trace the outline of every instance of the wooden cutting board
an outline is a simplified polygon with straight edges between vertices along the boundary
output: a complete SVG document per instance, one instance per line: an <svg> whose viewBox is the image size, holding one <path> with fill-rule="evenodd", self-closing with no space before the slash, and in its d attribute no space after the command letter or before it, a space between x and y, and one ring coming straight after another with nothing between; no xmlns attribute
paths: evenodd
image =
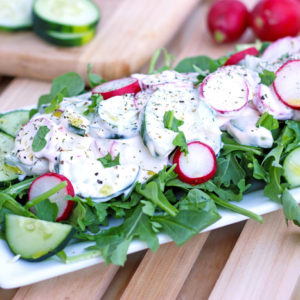
<svg viewBox="0 0 300 300"><path fill-rule="evenodd" d="M92 63L94 72L101 74L106 79L118 78L135 72L147 62L157 48L162 47L171 39L184 21L198 4L199 0L95 0L102 12L102 17L98 27L97 35L92 42L82 47L70 48L65 48L53 46L43 41L32 32L12 33L0 32L0 74L50 80L63 73L70 71L76 71L84 76L86 72L87 64Z"/></svg>

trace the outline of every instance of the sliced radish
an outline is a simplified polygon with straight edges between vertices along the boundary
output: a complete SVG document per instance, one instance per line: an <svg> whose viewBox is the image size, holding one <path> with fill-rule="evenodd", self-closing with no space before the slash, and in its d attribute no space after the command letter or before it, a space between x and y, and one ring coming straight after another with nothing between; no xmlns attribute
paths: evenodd
<svg viewBox="0 0 300 300"><path fill-rule="evenodd" d="M200 86L199 91L200 94L203 98L206 103L217 112L221 114L226 114L238 111L247 105L249 98L249 88L247 83L243 76L232 70L230 66L221 68L215 72L206 77Z"/></svg>
<svg viewBox="0 0 300 300"><path fill-rule="evenodd" d="M188 144L188 154L186 155L178 149L176 151L173 158L173 164L177 164L175 171L178 175L178 178L182 181L191 184L198 184L203 183L207 181L212 178L215 174L217 169L217 165L216 156L214 152L211 147L199 141L195 141Z"/></svg>
<svg viewBox="0 0 300 300"><path fill-rule="evenodd" d="M259 84L257 88L255 96L253 100L253 102L258 111L262 114L266 112L267 112L275 117L276 119L281 120L287 120L292 118L293 114L293 113L292 109L279 100L272 86L270 87L267 86L262 84Z"/></svg>
<svg viewBox="0 0 300 300"><path fill-rule="evenodd" d="M56 173L47 173L40 176L34 180L30 187L29 192L29 201L46 192L57 185L62 182L67 182L67 186L58 192L53 195L49 197L50 202L56 203L58 207L58 213L56 221L60 221L64 220L68 218L73 208L74 202L70 200L65 200L65 197L69 195L69 196L74 197L75 193L72 183L64 176Z"/></svg>
<svg viewBox="0 0 300 300"><path fill-rule="evenodd" d="M276 78L273 84L276 93L280 100L285 104L290 107L295 109L300 110L300 60L290 60L281 67L276 73Z"/></svg>
<svg viewBox="0 0 300 300"><path fill-rule="evenodd" d="M92 94L96 93L101 94L104 100L110 98L114 96L120 96L126 94L135 94L139 92L141 90L139 82L136 78L132 78L128 77L129 78L125 78L109 81L97 86L92 90Z"/></svg>
<svg viewBox="0 0 300 300"><path fill-rule="evenodd" d="M262 59L271 62L277 61L280 58L286 55L290 56L291 55L295 53L300 51L300 38L298 37L293 38L291 37L286 37L278 40L269 45L263 53L262 55Z"/></svg>
<svg viewBox="0 0 300 300"><path fill-rule="evenodd" d="M229 59L225 62L224 66L231 65L235 65L237 64L246 57L246 55L256 56L260 53L259 52L255 47L250 47L250 48L240 51L236 53L229 57Z"/></svg>

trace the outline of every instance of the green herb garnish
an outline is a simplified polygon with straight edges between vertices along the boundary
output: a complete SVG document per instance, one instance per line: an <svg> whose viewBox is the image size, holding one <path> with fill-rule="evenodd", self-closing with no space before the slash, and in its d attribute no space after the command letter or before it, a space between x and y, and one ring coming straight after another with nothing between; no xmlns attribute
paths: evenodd
<svg viewBox="0 0 300 300"><path fill-rule="evenodd" d="M174 139L172 143L174 145L179 147L180 149L180 151L184 152L186 156L188 153L188 149L186 139L184 133L181 131L179 131L179 132Z"/></svg>
<svg viewBox="0 0 300 300"><path fill-rule="evenodd" d="M47 142L45 138L46 136L50 131L50 129L49 128L45 126L41 126L38 130L33 140L32 144L32 148L33 152L38 152L40 151L46 146Z"/></svg>
<svg viewBox="0 0 300 300"><path fill-rule="evenodd" d="M171 130L175 132L179 132L178 126L179 127L185 123L181 120L176 119L174 116L174 110L165 112L163 119L164 125L165 128Z"/></svg>
<svg viewBox="0 0 300 300"><path fill-rule="evenodd" d="M269 86L273 83L276 78L276 76L274 72L270 71L265 69L264 71L263 69L263 73L259 73L259 76L261 80L261 83L267 86Z"/></svg>
<svg viewBox="0 0 300 300"><path fill-rule="evenodd" d="M104 168L107 168L115 166L120 165L119 158L120 160L120 153L118 153L118 155L113 159L110 153L107 154L107 155L103 157L98 159L102 164Z"/></svg>

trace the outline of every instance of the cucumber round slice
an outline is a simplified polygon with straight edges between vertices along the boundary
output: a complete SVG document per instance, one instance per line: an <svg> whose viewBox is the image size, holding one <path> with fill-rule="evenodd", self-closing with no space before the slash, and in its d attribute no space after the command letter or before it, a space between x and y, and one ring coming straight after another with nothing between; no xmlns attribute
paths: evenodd
<svg viewBox="0 0 300 300"><path fill-rule="evenodd" d="M16 168L12 167L9 166L5 164L5 155L10 154L14 147L14 138L11 137L4 133L0 132L0 186L3 183L14 180L18 177L18 173Z"/></svg>
<svg viewBox="0 0 300 300"><path fill-rule="evenodd" d="M284 175L288 183L292 185L293 187L298 186L300 186L300 147L298 147L288 154L284 161L283 167L284 171Z"/></svg>
<svg viewBox="0 0 300 300"><path fill-rule="evenodd" d="M5 234L8 245L14 254L18 255L25 260L37 262L45 259L54 255L65 247L72 237L75 232L75 228L70 225L34 219L10 214L6 214L5 219Z"/></svg>
<svg viewBox="0 0 300 300"><path fill-rule="evenodd" d="M0 29L7 30L7 31L24 30L30 28L32 24L31 11L32 13L33 0L0 0Z"/></svg>
<svg viewBox="0 0 300 300"><path fill-rule="evenodd" d="M54 31L41 31L34 26L34 29L35 33L48 42L58 46L71 47L81 46L91 41L95 35L96 31L96 29L92 29L86 32L82 33L62 33Z"/></svg>
<svg viewBox="0 0 300 300"><path fill-rule="evenodd" d="M0 130L14 137L16 136L21 126L29 121L29 115L30 111L26 110L17 110L6 113L0 116Z"/></svg>
<svg viewBox="0 0 300 300"><path fill-rule="evenodd" d="M46 30L62 32L76 33L85 32L95 28L100 20L100 9L93 1L87 0L36 0L33 9L33 18L34 26L39 28L42 30Z"/></svg>

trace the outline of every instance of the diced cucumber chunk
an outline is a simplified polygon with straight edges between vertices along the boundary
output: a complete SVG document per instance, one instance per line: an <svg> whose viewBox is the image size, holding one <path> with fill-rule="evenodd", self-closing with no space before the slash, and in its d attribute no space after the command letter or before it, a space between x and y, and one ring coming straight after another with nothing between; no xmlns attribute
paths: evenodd
<svg viewBox="0 0 300 300"><path fill-rule="evenodd" d="M27 110L18 110L10 112L9 112L0 116L0 130L1 130L10 135L14 137L16 136L21 126L29 121L29 111Z"/></svg>
<svg viewBox="0 0 300 300"><path fill-rule="evenodd" d="M71 225L45 221L9 214L5 215L5 233L7 242L13 253L26 260L33 261L40 261L54 255L64 248L74 234L75 230Z"/></svg>
<svg viewBox="0 0 300 300"><path fill-rule="evenodd" d="M283 166L284 171L284 175L288 183L292 185L293 187L298 186L300 186L300 147L299 147L295 149L290 153L289 153L287 157L285 158Z"/></svg>

